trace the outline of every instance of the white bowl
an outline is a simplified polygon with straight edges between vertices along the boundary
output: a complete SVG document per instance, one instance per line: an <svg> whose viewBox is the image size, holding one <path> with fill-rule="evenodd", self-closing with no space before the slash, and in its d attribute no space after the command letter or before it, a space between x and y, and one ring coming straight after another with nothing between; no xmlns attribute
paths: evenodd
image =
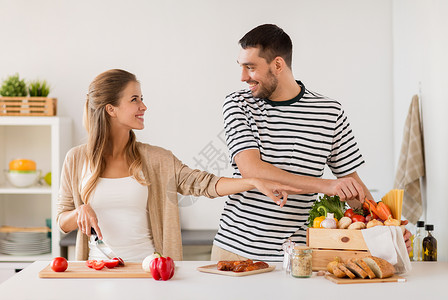
<svg viewBox="0 0 448 300"><path fill-rule="evenodd" d="M29 187L37 183L37 182L40 177L40 171L5 171L8 181L15 187L23 188L24 187Z"/></svg>

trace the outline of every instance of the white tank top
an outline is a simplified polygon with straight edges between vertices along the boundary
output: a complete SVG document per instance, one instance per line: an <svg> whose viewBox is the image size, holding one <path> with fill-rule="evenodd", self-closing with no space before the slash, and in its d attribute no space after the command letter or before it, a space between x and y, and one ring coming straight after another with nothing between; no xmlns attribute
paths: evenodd
<svg viewBox="0 0 448 300"><path fill-rule="evenodd" d="M98 183L89 200L89 203L97 215L99 228L100 228L103 236L103 241L112 249L114 253L125 261L141 262L146 257L155 251L152 236L148 224L149 223L147 205L148 187L142 185L135 180L132 176L121 178L99 178ZM97 248L92 236L89 245L89 259L108 259ZM82 187L83 189L87 181L91 177L91 172L87 171L83 177ZM91 168L84 168L88 170Z"/></svg>

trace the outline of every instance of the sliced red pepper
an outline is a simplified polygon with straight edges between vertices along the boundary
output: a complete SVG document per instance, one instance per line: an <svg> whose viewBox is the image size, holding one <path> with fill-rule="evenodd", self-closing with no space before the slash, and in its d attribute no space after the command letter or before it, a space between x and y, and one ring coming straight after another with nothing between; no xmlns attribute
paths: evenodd
<svg viewBox="0 0 448 300"><path fill-rule="evenodd" d="M152 276L155 280L161 280L165 281L170 279L173 277L174 273L175 265L173 260L169 257L165 257L161 256L163 257L155 258L153 259L150 264L150 269Z"/></svg>

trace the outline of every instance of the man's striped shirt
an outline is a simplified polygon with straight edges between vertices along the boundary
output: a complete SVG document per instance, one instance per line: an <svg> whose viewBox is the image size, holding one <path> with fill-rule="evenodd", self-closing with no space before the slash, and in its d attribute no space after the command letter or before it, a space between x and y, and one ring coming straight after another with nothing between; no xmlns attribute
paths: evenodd
<svg viewBox="0 0 448 300"><path fill-rule="evenodd" d="M340 177L354 172L364 162L356 143L348 122L340 103L336 101L306 89L302 83L298 81L302 91L296 98L286 101L276 102L266 99L254 98L248 89L232 93L227 97L223 106L223 111L227 145L229 149L231 162L236 178L242 177L234 159L239 152L249 149L256 149L260 151L261 159L279 168L294 174L317 177L321 177L327 164L335 176ZM256 190L230 195L227 200L221 217L219 230L215 238L214 244L224 249L248 258L267 261L281 261L283 257L282 244L289 238L296 242L305 243L308 213L318 194L289 195L287 203L282 209L268 197Z"/></svg>

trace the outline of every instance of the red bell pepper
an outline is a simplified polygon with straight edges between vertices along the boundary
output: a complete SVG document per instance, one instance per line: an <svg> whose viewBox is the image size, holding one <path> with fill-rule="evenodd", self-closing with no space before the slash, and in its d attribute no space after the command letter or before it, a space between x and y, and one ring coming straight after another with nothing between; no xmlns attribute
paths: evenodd
<svg viewBox="0 0 448 300"><path fill-rule="evenodd" d="M173 277L174 273L175 265L173 260L169 257L165 257L161 257L155 258L151 261L150 265L150 269L152 277L156 280L161 280L165 281L170 279Z"/></svg>

